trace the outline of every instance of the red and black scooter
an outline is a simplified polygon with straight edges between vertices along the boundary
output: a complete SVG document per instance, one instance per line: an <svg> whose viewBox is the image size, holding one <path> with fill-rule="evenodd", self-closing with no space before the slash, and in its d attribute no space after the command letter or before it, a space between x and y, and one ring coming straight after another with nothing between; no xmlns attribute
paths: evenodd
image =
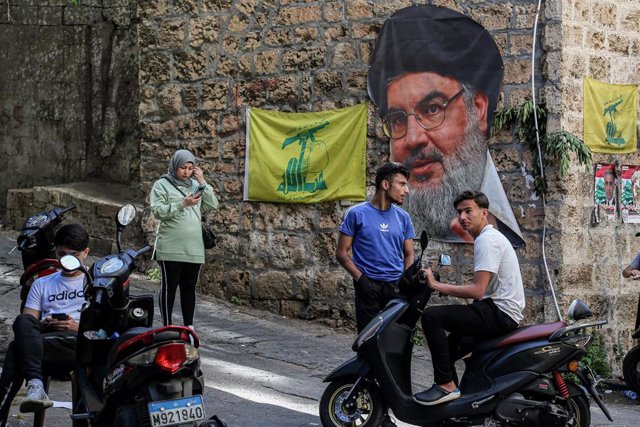
<svg viewBox="0 0 640 427"><path fill-rule="evenodd" d="M100 258L88 272L74 255L61 258L61 266L68 271L83 271L87 278L87 284L84 291L87 302L81 314L78 338L75 377L75 397L72 417L74 426L150 426L197 425L206 418L203 399L204 381L200 368L199 341L194 331L183 326L152 327L153 313L153 295L130 296L130 276L134 269L137 258L152 249L148 246L138 250L121 250L121 230L135 218L135 207L126 204L118 213L116 239L119 253ZM199 424L210 426L225 426L216 418Z"/></svg>
<svg viewBox="0 0 640 427"><path fill-rule="evenodd" d="M48 211L35 214L26 220L17 239L17 244L14 249L18 249L21 253L24 271L20 278L21 292L20 296L22 301L21 308L22 309L31 285L35 279L42 277L57 271L59 264L55 252L54 236L58 227L63 220L65 214L75 208L74 203L62 208L55 208Z"/></svg>
<svg viewBox="0 0 640 427"><path fill-rule="evenodd" d="M20 297L21 301L20 313L23 309L31 286L36 279L56 272L59 267L55 252L54 236L57 229L63 220L66 213L74 209L76 205L72 204L63 208L56 208L35 214L26 220L17 239L17 243L10 253L16 249L20 250L24 270L20 278ZM3 370L3 374L0 378L0 389L7 389L0 408L0 426L6 425L12 402L15 396L22 386L23 377L9 378ZM61 380L67 379L72 367L61 364L43 365L43 375L47 378L51 376ZM44 418L44 411L35 414L35 420L34 425L42 425Z"/></svg>

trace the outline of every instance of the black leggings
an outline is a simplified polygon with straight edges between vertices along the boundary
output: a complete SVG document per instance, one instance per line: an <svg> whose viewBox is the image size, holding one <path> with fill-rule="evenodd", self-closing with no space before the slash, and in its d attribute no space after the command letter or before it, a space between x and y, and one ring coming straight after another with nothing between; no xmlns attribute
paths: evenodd
<svg viewBox="0 0 640 427"><path fill-rule="evenodd" d="M172 314L177 288L180 287L180 298L183 321L185 326L193 325L196 297L195 293L200 271L202 264L171 261L158 261L162 275L161 288L159 298L159 306L161 315L165 326L172 324Z"/></svg>
<svg viewBox="0 0 640 427"><path fill-rule="evenodd" d="M434 383L441 385L453 381L457 383L457 376L455 372L454 363L461 355L457 354L458 345L462 336L484 339L494 338L512 331L517 327L517 323L499 309L490 298L468 305L446 305L426 308L422 315L422 325L426 340L431 353L434 373ZM451 332L447 338L446 331Z"/></svg>

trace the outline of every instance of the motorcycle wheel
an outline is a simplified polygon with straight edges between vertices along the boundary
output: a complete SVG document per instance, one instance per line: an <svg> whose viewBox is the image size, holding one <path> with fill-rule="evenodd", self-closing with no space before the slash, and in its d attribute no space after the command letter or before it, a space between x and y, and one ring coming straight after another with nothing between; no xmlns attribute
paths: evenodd
<svg viewBox="0 0 640 427"><path fill-rule="evenodd" d="M323 394L320 401L320 414L321 422L324 427L341 427L364 426L375 427L380 425L387 410L387 406L385 403L381 393L377 386L370 384L358 392L357 399L357 407L353 410L344 407L343 403L352 387L356 378L343 378L332 382L328 385Z"/></svg>
<svg viewBox="0 0 640 427"><path fill-rule="evenodd" d="M624 379L628 386L637 391L640 391L640 344L630 350L625 357L623 363L623 375Z"/></svg>
<svg viewBox="0 0 640 427"><path fill-rule="evenodd" d="M578 395L572 397L567 400L564 406L568 410L572 417L565 427L589 427L590 425L591 417L589 401L584 395Z"/></svg>

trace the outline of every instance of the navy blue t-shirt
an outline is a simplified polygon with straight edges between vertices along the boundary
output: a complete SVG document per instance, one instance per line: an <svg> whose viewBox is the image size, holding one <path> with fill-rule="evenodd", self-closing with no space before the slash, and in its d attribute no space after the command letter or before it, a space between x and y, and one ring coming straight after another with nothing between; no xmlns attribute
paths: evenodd
<svg viewBox="0 0 640 427"><path fill-rule="evenodd" d="M385 211L377 209L368 202L364 202L347 209L339 229L340 232L353 238L352 250L354 264L368 277L376 280L389 281L395 281L400 278L404 270L404 257L403 246L405 241L416 237L410 217L407 212L395 205Z"/></svg>

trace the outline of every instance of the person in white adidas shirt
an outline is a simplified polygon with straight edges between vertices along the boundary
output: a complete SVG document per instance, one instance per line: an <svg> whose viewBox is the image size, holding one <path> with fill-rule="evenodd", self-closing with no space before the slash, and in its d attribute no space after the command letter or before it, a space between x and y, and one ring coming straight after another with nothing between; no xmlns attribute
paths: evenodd
<svg viewBox="0 0 640 427"><path fill-rule="evenodd" d="M422 315L422 326L428 346L431 352L434 372L434 385L428 390L415 394L414 398L417 403L428 406L442 403L461 397L453 364L458 357L456 350L461 336L489 339L513 331L522 319L525 306L524 288L517 256L509 240L488 222L489 200L483 192L464 191L454 202L460 225L474 238L474 278L471 284L461 286L442 283L436 280L430 269L426 269L428 286L440 293L460 298L475 299L472 304L447 305L426 308Z"/></svg>
<svg viewBox="0 0 640 427"><path fill-rule="evenodd" d="M75 360L76 339L81 308L85 302L83 290L85 279L82 272L57 272L35 280L31 286L23 311L13 322L14 339L9 345L0 378L0 406L4 405L8 390L14 380L24 377L27 382L27 393L20 405L20 412L37 412L53 405L43 388L42 362L52 361L72 366ZM73 254L83 263L89 252L89 236L80 224L70 224L62 227L57 231L54 240L57 258L61 258L68 254ZM65 317L59 320L51 316L60 317Z"/></svg>

